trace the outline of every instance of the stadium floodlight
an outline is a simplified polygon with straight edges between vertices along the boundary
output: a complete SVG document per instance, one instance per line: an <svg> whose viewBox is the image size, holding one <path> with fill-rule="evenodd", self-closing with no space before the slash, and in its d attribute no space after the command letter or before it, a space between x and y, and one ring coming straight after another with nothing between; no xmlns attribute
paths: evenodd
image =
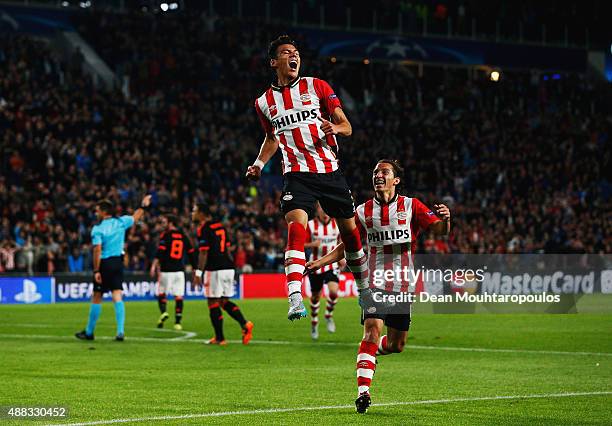
<svg viewBox="0 0 612 426"><path fill-rule="evenodd" d="M160 9L164 12L168 11L169 7L170 6L166 3L161 3L160 5Z"/></svg>
<svg viewBox="0 0 612 426"><path fill-rule="evenodd" d="M70 6L70 3L67 1L62 1L61 4L62 7L66 7Z"/></svg>
<svg viewBox="0 0 612 426"><path fill-rule="evenodd" d="M79 6L82 8L87 8L91 7L91 1L87 0L88 1L83 1L79 2Z"/></svg>
<svg viewBox="0 0 612 426"><path fill-rule="evenodd" d="M490 80L494 82L498 82L501 76L501 72L497 70L492 70L489 76Z"/></svg>
<svg viewBox="0 0 612 426"><path fill-rule="evenodd" d="M169 8L170 10L174 10L178 9L179 6L178 3L174 2L169 4Z"/></svg>

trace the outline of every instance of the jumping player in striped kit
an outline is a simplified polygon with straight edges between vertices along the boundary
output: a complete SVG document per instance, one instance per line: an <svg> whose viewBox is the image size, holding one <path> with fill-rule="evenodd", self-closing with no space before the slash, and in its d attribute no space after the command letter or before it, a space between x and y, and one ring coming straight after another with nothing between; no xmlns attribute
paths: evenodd
<svg viewBox="0 0 612 426"><path fill-rule="evenodd" d="M356 213L357 225L361 235L367 242L369 249L369 268L372 285L378 285L388 292L410 292L410 284L403 275L394 272L412 268L414 253L419 232L430 231L437 235L447 235L450 231L450 210L443 204L435 204L433 212L418 199L399 195L395 189L401 182L403 170L395 160L382 159L376 165L372 178L375 193L375 197L358 206ZM365 413L371 404L370 387L376 366L376 356L402 352L405 344L411 320L410 309L402 313L370 313L366 310L362 310L362 323L364 327L364 335L359 348L357 359L357 374L358 396L356 403L357 412ZM341 244L330 253L317 261L309 262L306 266L310 273L322 267L342 259L344 250ZM386 271L394 271L393 278L381 279ZM382 336L383 326L387 326L387 334Z"/></svg>
<svg viewBox="0 0 612 426"><path fill-rule="evenodd" d="M342 261L327 265L309 275L309 279L311 291L310 305L311 311L311 336L313 340L317 340L319 336L318 331L318 314L320 306L320 299L324 284L328 290L327 294L325 312L326 328L329 333L334 333L336 329L335 323L333 317L333 313L338 297L338 284L339 280L338 275L340 271L346 263L343 259ZM317 203L315 218L308 222L307 232L308 231L307 241L304 247L311 249L309 260L314 261L323 257L329 253L341 242L339 230L334 219L330 218Z"/></svg>
<svg viewBox="0 0 612 426"><path fill-rule="evenodd" d="M308 315L302 299L301 288L305 262L304 246L306 238L306 227L308 220L314 216L314 205L317 200L325 212L336 220L346 252L347 263L355 278L360 294L360 305L373 305L372 293L369 288L366 256L362 248L360 236L355 224L353 199L346 180L338 168L336 135L347 137L352 133L351 125L342 109L340 101L327 82L316 78L299 76L300 56L294 40L287 36L281 36L270 44L269 51L270 65L276 74L277 82L255 101L255 109L266 134L256 161L248 167L246 177L257 181L265 164L281 146L284 185L281 201L281 207L288 225L287 247L285 253L285 271L287 278L289 304L288 319L292 321Z"/></svg>

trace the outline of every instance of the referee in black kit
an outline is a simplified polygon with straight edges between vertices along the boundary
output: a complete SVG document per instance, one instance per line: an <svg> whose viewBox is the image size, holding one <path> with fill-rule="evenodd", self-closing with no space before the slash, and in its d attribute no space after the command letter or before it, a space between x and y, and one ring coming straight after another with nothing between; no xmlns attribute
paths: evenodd
<svg viewBox="0 0 612 426"><path fill-rule="evenodd" d="M117 328L116 341L124 341L125 307L122 300L123 268L123 250L126 230L143 217L146 209L150 207L151 201L151 195L146 195L141 202L141 207L136 210L132 216L128 215L117 217L113 215L114 205L110 200L105 199L100 201L96 204L95 213L100 222L92 228L91 235L93 250L94 285L87 326L84 330L75 334L78 339L87 340L93 340L95 327L101 312L101 305L103 293L111 291L114 305Z"/></svg>

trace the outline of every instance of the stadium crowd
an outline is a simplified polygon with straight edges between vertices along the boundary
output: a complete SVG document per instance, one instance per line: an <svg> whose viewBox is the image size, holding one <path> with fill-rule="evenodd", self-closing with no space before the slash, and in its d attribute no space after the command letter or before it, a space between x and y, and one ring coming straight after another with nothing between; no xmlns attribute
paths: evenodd
<svg viewBox="0 0 612 426"><path fill-rule="evenodd" d="M156 15L81 15L77 24L80 32L123 79L123 91L98 89L82 69L82 56L62 60L40 41L21 36L0 35L0 272L25 271L32 273L92 270L89 232L95 220L93 210L96 200L109 197L117 206L117 215L132 211L144 193L152 193L154 207L143 223L129 231L125 256L129 270L146 271L155 252L160 213L171 212L183 218L183 229L194 232L188 216L194 201L207 202L232 232L232 248L236 266L241 271L282 268L286 226L279 211L280 165L276 157L265 168L263 181L255 186L243 178L246 167L255 157L263 136L252 103L271 80L266 53L267 42L284 30L278 26L249 25L249 21L186 14L163 20ZM427 67L420 77L416 68L394 64L364 64L317 58L300 38L304 74L327 79L342 100L354 130L351 140L340 140L341 164L359 203L372 195L370 174L375 158L399 158L406 168L405 193L418 197L428 204L444 200L453 212L454 230L447 239L422 238L422 250L433 252L495 253L516 252L612 252L610 112L606 96L580 75L563 75L547 78L537 73L507 73L495 84L482 73Z"/></svg>
<svg viewBox="0 0 612 426"><path fill-rule="evenodd" d="M268 23L278 21L295 22L307 26L360 29L393 32L401 31L406 34L422 34L465 37L489 40L542 42L557 44L586 45L602 47L609 45L609 31L607 21L604 17L605 2L601 0L591 0L580 2L567 2L562 8L555 0L542 0L538 1L518 0L493 2L485 0L381 0L374 2L358 2L347 0L336 0L332 2L323 0L290 1L284 0L246 1L209 0L203 1L186 2L187 10L198 9L224 17L238 16L263 19Z"/></svg>

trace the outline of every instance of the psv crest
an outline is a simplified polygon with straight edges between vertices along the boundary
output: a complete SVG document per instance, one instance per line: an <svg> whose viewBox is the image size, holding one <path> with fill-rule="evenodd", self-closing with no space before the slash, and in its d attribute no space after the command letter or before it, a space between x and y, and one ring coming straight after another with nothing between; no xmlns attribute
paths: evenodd
<svg viewBox="0 0 612 426"><path fill-rule="evenodd" d="M397 214L397 218L400 220L406 220L408 216L408 213L406 212L398 212Z"/></svg>
<svg viewBox="0 0 612 426"><path fill-rule="evenodd" d="M305 93L300 95L300 100L303 102L307 102L311 101L311 95L307 93Z"/></svg>

